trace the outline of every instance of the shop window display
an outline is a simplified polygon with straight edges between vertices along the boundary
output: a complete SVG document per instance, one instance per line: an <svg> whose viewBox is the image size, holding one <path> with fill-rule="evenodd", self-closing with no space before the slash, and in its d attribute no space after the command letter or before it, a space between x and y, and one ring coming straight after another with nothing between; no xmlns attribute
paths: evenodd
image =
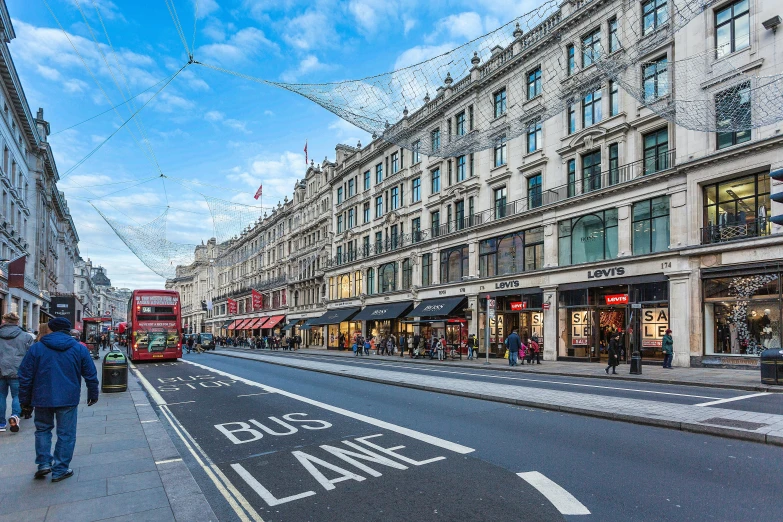
<svg viewBox="0 0 783 522"><path fill-rule="evenodd" d="M758 355L765 349L781 348L781 322L779 284L779 274L759 274L753 275L705 280L705 342L707 354Z"/></svg>

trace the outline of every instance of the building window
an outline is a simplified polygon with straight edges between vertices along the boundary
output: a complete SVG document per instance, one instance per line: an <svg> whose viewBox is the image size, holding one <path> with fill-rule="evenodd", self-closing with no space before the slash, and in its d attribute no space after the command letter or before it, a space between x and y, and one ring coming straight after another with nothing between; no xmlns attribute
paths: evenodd
<svg viewBox="0 0 783 522"><path fill-rule="evenodd" d="M369 170L364 172L363 177L363 181L364 189L365 191L370 189L370 172Z"/></svg>
<svg viewBox="0 0 783 522"><path fill-rule="evenodd" d="M609 185L615 184L619 182L619 147L617 143L613 143L609 145L608 153L609 151Z"/></svg>
<svg viewBox="0 0 783 522"><path fill-rule="evenodd" d="M494 190L494 207L495 219L502 218L506 216L507 208L507 202L506 187L502 187Z"/></svg>
<svg viewBox="0 0 783 522"><path fill-rule="evenodd" d="M354 208L352 208L348 210L348 214L347 225L348 229L352 229L355 225L355 212Z"/></svg>
<svg viewBox="0 0 783 522"><path fill-rule="evenodd" d="M381 266L379 269L379 279L380 293L392 292L397 290L397 265L395 261Z"/></svg>
<svg viewBox="0 0 783 522"><path fill-rule="evenodd" d="M494 149L494 167L499 167L505 165L507 161L507 139L505 135L504 135L496 139Z"/></svg>
<svg viewBox="0 0 783 522"><path fill-rule="evenodd" d="M421 240L421 218L418 217L411 220L411 230L412 238L413 242L417 242Z"/></svg>
<svg viewBox="0 0 783 522"><path fill-rule="evenodd" d="M422 266L421 283L422 287L430 286L432 283L432 255L428 253L422 255Z"/></svg>
<svg viewBox="0 0 783 522"><path fill-rule="evenodd" d="M337 204L341 204L343 200L343 188L341 187L340 186L337 190Z"/></svg>
<svg viewBox="0 0 783 522"><path fill-rule="evenodd" d="M367 256L370 255L371 250L370 243L370 236L364 236L363 239L362 248L362 252L363 256Z"/></svg>
<svg viewBox="0 0 783 522"><path fill-rule="evenodd" d="M368 223L370 220L370 204L369 202L365 202L363 206L363 223Z"/></svg>
<svg viewBox="0 0 783 522"><path fill-rule="evenodd" d="M431 149L434 153L440 149L440 131L439 129L435 129L431 131Z"/></svg>
<svg viewBox="0 0 783 522"><path fill-rule="evenodd" d="M542 93L542 84L541 67L539 66L533 70L528 73L527 80L527 99L530 100Z"/></svg>
<svg viewBox="0 0 783 522"><path fill-rule="evenodd" d="M668 15L667 0L647 0L642 4L643 24L643 34L645 35L664 25L668 20Z"/></svg>
<svg viewBox="0 0 783 522"><path fill-rule="evenodd" d="M739 0L724 8L715 12L716 38L716 51L717 59L748 47L750 43L749 10L749 0Z"/></svg>
<svg viewBox="0 0 783 522"><path fill-rule="evenodd" d="M505 114L506 112L506 89L504 88L494 93L493 99L494 97L494 117L497 118Z"/></svg>
<svg viewBox="0 0 783 522"><path fill-rule="evenodd" d="M391 174L394 174L398 172L400 167L399 164L399 153L395 152L391 154Z"/></svg>
<svg viewBox="0 0 783 522"><path fill-rule="evenodd" d="M540 121L529 124L527 128L527 152L531 153L541 149L542 145L542 125Z"/></svg>
<svg viewBox="0 0 783 522"><path fill-rule="evenodd" d="M540 173L527 178L527 186L528 208L535 208L542 205L542 176Z"/></svg>
<svg viewBox="0 0 783 522"><path fill-rule="evenodd" d="M412 179L412 202L417 202L421 200L421 181L420 177Z"/></svg>
<svg viewBox="0 0 783 522"><path fill-rule="evenodd" d="M465 216L465 209L464 200L459 200L454 203L455 213L455 219L456 229L460 230L464 229L466 225Z"/></svg>
<svg viewBox="0 0 783 522"><path fill-rule="evenodd" d="M338 214L337 219L337 234L341 234L343 231L343 216Z"/></svg>
<svg viewBox="0 0 783 522"><path fill-rule="evenodd" d="M770 223L768 217L770 213L770 180L768 172L742 177L704 186L704 225L701 243L713 243L766 235L770 234Z"/></svg>
<svg viewBox="0 0 783 522"><path fill-rule="evenodd" d="M668 75L667 58L663 57L654 62L644 64L642 67L643 71L643 88L645 101L652 101L668 95L669 91L668 86Z"/></svg>
<svg viewBox="0 0 783 522"><path fill-rule="evenodd" d="M474 129L474 114L473 105L468 106L468 130L471 131Z"/></svg>
<svg viewBox="0 0 783 522"><path fill-rule="evenodd" d="M567 45L567 74L568 76L572 75L575 71L575 49L574 45Z"/></svg>
<svg viewBox="0 0 783 522"><path fill-rule="evenodd" d="M380 163L376 165L375 170L375 182L376 184L380 184L383 180L383 167L382 163Z"/></svg>
<svg viewBox="0 0 783 522"><path fill-rule="evenodd" d="M409 258L402 261L402 288L405 289L411 288L412 284L412 264Z"/></svg>
<svg viewBox="0 0 783 522"><path fill-rule="evenodd" d="M586 128L601 121L602 117L602 92L600 88L588 94L584 97L582 110L583 116L583 128Z"/></svg>
<svg viewBox="0 0 783 522"><path fill-rule="evenodd" d="M718 129L722 128L739 129L717 133L717 148L720 149L749 141L751 137L751 100L750 81L734 86L716 95L716 124Z"/></svg>
<svg viewBox="0 0 783 522"><path fill-rule="evenodd" d="M413 143L412 147L411 156L412 161L411 164L414 165L420 161L420 152L421 144L420 140L418 140Z"/></svg>
<svg viewBox="0 0 783 522"><path fill-rule="evenodd" d="M608 23L609 35L609 52L612 53L620 49L620 44L618 34L618 25L617 18L611 18Z"/></svg>
<svg viewBox="0 0 783 522"><path fill-rule="evenodd" d="M617 258L618 237L617 232L618 228L617 209L610 209L559 222L558 226L559 236L559 265L564 266Z"/></svg>
<svg viewBox="0 0 783 522"><path fill-rule="evenodd" d="M669 219L669 196L663 196L644 201L634 203L632 212L633 228L632 246L634 255L639 255L667 251L669 247L670 236Z"/></svg>
<svg viewBox="0 0 783 522"><path fill-rule="evenodd" d="M584 193L600 189L602 185L601 181L601 152L599 150L594 152L586 154L582 156L582 189Z"/></svg>
<svg viewBox="0 0 783 522"><path fill-rule="evenodd" d="M353 178L352 178L348 180L348 192L347 197L349 198L353 196L355 192L355 183ZM289 224L289 229L291 228Z"/></svg>
<svg viewBox="0 0 783 522"><path fill-rule="evenodd" d="M467 245L462 245L457 247L451 248L440 252L440 283L457 282L461 281L463 277L468 275L469 265L469 250Z"/></svg>
<svg viewBox="0 0 783 522"><path fill-rule="evenodd" d="M582 38L582 67L585 68L589 66L600 58L600 47L601 43L600 34L600 27L591 33Z"/></svg>
<svg viewBox="0 0 783 522"><path fill-rule="evenodd" d="M576 130L577 120L575 103L569 103L567 107L568 127L568 135L573 134Z"/></svg>
<svg viewBox="0 0 783 522"><path fill-rule="evenodd" d="M543 227L538 227L526 231L522 231L486 240L480 241L479 246L479 269L480 277L489 277L512 274L543 268Z"/></svg>
<svg viewBox="0 0 783 522"><path fill-rule="evenodd" d="M440 230L440 211L433 211L431 214L431 236L436 238L439 234Z"/></svg>
<svg viewBox="0 0 783 522"><path fill-rule="evenodd" d="M472 177L475 175L474 166L474 153L469 154L469 176Z"/></svg>
<svg viewBox="0 0 783 522"><path fill-rule="evenodd" d="M475 212L474 203L474 198L475 197L471 196L468 199L468 217L470 225L471 227L474 223L474 210Z"/></svg>
<svg viewBox="0 0 783 522"><path fill-rule="evenodd" d="M617 83L613 81L609 81L609 90L610 98L609 102L610 110L610 116L614 116L619 114L619 89Z"/></svg>
<svg viewBox="0 0 783 522"><path fill-rule="evenodd" d="M459 182L466 180L466 159L465 155L463 155L456 158L456 181Z"/></svg>
<svg viewBox="0 0 783 522"><path fill-rule="evenodd" d="M375 294L375 270L372 268L367 268L367 295L371 295Z"/></svg>
<svg viewBox="0 0 783 522"><path fill-rule="evenodd" d="M438 167L431 172L431 193L434 194L440 192L440 171Z"/></svg>
<svg viewBox="0 0 783 522"><path fill-rule="evenodd" d="M649 174L663 170L669 169L668 138L668 129L664 128L650 133L643 136L644 154L644 174Z"/></svg>
<svg viewBox="0 0 783 522"><path fill-rule="evenodd" d="M394 186L391 190L391 210L395 210L398 208L399 204L399 188Z"/></svg>
<svg viewBox="0 0 783 522"><path fill-rule="evenodd" d="M383 214L383 196L379 196L375 198L375 217L378 218L382 216Z"/></svg>
<svg viewBox="0 0 783 522"><path fill-rule="evenodd" d="M379 231L375 233L375 252L378 253L382 253L383 251L383 233Z"/></svg>
<svg viewBox="0 0 783 522"><path fill-rule="evenodd" d="M568 184L567 193L568 197L572 197L576 195L576 188L577 184L576 175L576 160L572 159L568 160L567 167L567 172Z"/></svg>
<svg viewBox="0 0 783 522"><path fill-rule="evenodd" d="M456 133L459 137L465 134L465 112L463 111L457 114L455 119L456 123Z"/></svg>

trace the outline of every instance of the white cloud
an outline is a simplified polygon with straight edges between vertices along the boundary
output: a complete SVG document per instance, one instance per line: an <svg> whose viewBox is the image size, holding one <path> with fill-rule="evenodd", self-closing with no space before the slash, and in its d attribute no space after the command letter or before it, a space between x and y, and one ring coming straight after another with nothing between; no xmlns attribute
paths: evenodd
<svg viewBox="0 0 783 522"><path fill-rule="evenodd" d="M368 133L352 124L342 119L338 118L328 125L328 129L332 131L334 138L340 142L354 147L360 140L366 144L369 143L371 138Z"/></svg>
<svg viewBox="0 0 783 522"><path fill-rule="evenodd" d="M63 87L66 92L71 93L78 93L83 92L89 88L89 85L85 82L81 80L77 79L69 79L63 83Z"/></svg>
<svg viewBox="0 0 783 522"><path fill-rule="evenodd" d="M288 82L295 82L302 76L319 71L329 69L329 66L320 62L317 56L313 55L306 55L299 63L296 69L292 69L284 72L281 76L281 80Z"/></svg>
<svg viewBox="0 0 783 522"><path fill-rule="evenodd" d="M206 121L213 122L218 122L223 120L224 118L224 114L218 111L209 111L205 113L204 118Z"/></svg>
<svg viewBox="0 0 783 522"><path fill-rule="evenodd" d="M263 184L264 201L266 205L272 202L282 201L285 196L291 197L295 181L304 175L306 168L304 154L287 151L280 154L262 154L250 159L247 165L243 167L236 166L227 173L228 179L239 183L249 190L232 198L236 202L252 205L259 204L252 197L259 185Z"/></svg>
<svg viewBox="0 0 783 522"><path fill-rule="evenodd" d="M199 19L203 19L219 9L221 8L218 3L214 0L194 0L194 10L197 5L197 15Z"/></svg>
<svg viewBox="0 0 783 522"><path fill-rule="evenodd" d="M424 45L416 46L405 51L399 55L394 64L394 70L396 70L413 65L417 64L453 50L457 45L453 43L444 43L439 45Z"/></svg>
<svg viewBox="0 0 783 522"><path fill-rule="evenodd" d="M450 15L439 20L435 25L435 33L428 38L435 41L437 37L444 35L449 38L464 42L472 40L488 32L487 25L479 14L473 11ZM497 28L496 24L492 29ZM495 23L494 18L491 22Z"/></svg>
<svg viewBox="0 0 783 522"><path fill-rule="evenodd" d="M293 47L303 51L307 51L311 49L327 47L332 45L337 37L337 33L334 29L333 17L328 13L317 10L311 9L287 22L283 38L287 43Z"/></svg>
<svg viewBox="0 0 783 522"><path fill-rule="evenodd" d="M37 64L36 68L40 75L47 79L54 81L57 81L61 79L61 75L59 71L55 69L41 64Z"/></svg>
<svg viewBox="0 0 783 522"><path fill-rule="evenodd" d="M262 50L277 50L277 45L266 38L262 31L254 27L247 27L231 35L225 43L216 43L208 44L199 48L198 54L222 62L227 62L231 63L243 61L253 56L259 55Z"/></svg>
<svg viewBox="0 0 783 522"><path fill-rule="evenodd" d="M236 119L227 119L223 113L219 111L213 110L205 113L203 118L207 121L213 123L221 123L228 128L248 134L252 133L247 128L247 123Z"/></svg>

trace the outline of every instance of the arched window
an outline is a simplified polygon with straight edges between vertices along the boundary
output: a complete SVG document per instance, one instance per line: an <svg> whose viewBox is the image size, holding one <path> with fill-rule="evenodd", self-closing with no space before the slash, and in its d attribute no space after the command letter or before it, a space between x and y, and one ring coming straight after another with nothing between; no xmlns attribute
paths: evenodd
<svg viewBox="0 0 783 522"><path fill-rule="evenodd" d="M379 270L379 280L380 292L382 293L394 291L397 289L397 266L395 262L384 264Z"/></svg>
<svg viewBox="0 0 783 522"><path fill-rule="evenodd" d="M375 293L375 270L372 268L368 268L367 273L367 295L371 295Z"/></svg>
<svg viewBox="0 0 783 522"><path fill-rule="evenodd" d="M468 274L468 245L462 245L450 249L444 250L440 252L441 273L441 283L461 281L463 276Z"/></svg>
<svg viewBox="0 0 783 522"><path fill-rule="evenodd" d="M524 236L520 233L514 233L503 237L499 240L497 250L497 275L503 275L517 273L524 271L523 261L524 253Z"/></svg>
<svg viewBox="0 0 783 522"><path fill-rule="evenodd" d="M350 278L348 274L346 274L338 277L338 299L344 299L350 297Z"/></svg>
<svg viewBox="0 0 783 522"><path fill-rule="evenodd" d="M585 215L571 220L561 221L559 225L559 265L575 264L610 259L617 257L617 209L608 210Z"/></svg>
<svg viewBox="0 0 783 522"><path fill-rule="evenodd" d="M294 305L295 307L298 306L299 302L299 292L297 291L295 291L294 296Z"/></svg>

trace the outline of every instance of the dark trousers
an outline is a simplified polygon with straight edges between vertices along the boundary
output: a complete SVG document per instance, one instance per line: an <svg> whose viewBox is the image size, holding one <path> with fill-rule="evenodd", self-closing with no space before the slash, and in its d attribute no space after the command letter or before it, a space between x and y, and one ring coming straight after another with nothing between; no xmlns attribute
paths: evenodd
<svg viewBox="0 0 783 522"><path fill-rule="evenodd" d="M66 473L73 456L76 439L77 415L77 406L54 408L36 407L34 421L36 428L35 436L36 462L39 470L51 468L53 477L58 477ZM56 423L57 438L53 457L51 451L52 431Z"/></svg>

